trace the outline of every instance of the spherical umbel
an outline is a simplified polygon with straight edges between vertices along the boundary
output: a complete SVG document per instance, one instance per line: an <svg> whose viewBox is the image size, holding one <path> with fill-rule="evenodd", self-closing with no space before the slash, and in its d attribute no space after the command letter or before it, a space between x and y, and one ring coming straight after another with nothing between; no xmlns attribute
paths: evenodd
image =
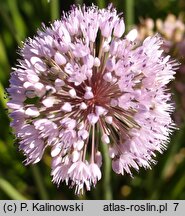
<svg viewBox="0 0 185 216"><path fill-rule="evenodd" d="M109 150L113 170L118 174L131 173L131 167L137 170L141 167L149 168L157 151L162 152L166 147L169 135L174 126L170 116L173 109L170 99L171 95L167 91L166 86L174 76L174 70L177 64L169 60L169 56L164 56L160 46L162 42L159 36L149 37L140 45L135 44L135 40L137 32L133 30L123 37L125 27L123 18L118 15L116 10L110 6L106 9L99 9L95 6L87 7L74 7L70 12L64 14L62 18L52 23L50 27L43 27L33 39L28 39L21 50L21 59L11 74L9 93L11 99L8 103L12 120L11 124L19 141L19 147L26 157L26 164L35 163L41 160L47 146L51 148L53 182L59 185L63 181L75 188L77 194L82 193L85 187L87 191L101 179L101 173L100 169L102 162L101 152L99 151L100 145L106 145Z"/></svg>

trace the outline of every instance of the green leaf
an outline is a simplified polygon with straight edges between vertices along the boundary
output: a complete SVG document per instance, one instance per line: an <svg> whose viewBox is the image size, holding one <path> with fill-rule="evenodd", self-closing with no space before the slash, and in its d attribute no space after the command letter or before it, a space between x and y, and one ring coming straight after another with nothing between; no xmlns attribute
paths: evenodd
<svg viewBox="0 0 185 216"><path fill-rule="evenodd" d="M13 187L8 181L1 177L0 178L0 186L1 190L5 192L8 196L9 198L17 200L26 200L27 198L18 192L18 190Z"/></svg>
<svg viewBox="0 0 185 216"><path fill-rule="evenodd" d="M2 84L1 83L0 81L0 102L5 110L7 108L6 104L8 100L6 97L5 90Z"/></svg>

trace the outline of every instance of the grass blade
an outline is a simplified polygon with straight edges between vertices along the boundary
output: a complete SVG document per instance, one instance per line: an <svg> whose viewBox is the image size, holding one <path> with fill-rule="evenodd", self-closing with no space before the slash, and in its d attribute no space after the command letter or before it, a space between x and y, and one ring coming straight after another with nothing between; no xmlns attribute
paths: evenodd
<svg viewBox="0 0 185 216"><path fill-rule="evenodd" d="M27 198L18 192L8 181L1 177L0 178L0 186L1 190L2 190L7 194L9 198L17 200L26 200Z"/></svg>

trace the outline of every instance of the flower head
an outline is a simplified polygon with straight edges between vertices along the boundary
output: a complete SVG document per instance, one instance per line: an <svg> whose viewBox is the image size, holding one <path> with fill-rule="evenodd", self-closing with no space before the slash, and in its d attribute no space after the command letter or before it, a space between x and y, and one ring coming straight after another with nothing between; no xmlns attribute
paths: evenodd
<svg viewBox="0 0 185 216"><path fill-rule="evenodd" d="M163 41L162 47L167 56L168 55L169 55L176 59L180 62L180 67L179 65L177 72L176 70L175 80L168 85L169 88L175 93L173 99L175 101L176 107L175 111L172 116L172 120L173 118L175 122L180 128L184 121L185 103L185 81L184 77L185 69L185 61L183 57L185 54L185 24L183 21L181 16L177 17L176 16L172 14L168 14L164 21L160 19L157 19L155 23L151 18L143 19L141 19L141 23L137 26L138 34L138 35L137 39L139 43L142 43L146 37L150 35L151 36L155 34L154 29L155 29L160 33L163 38L164 42Z"/></svg>
<svg viewBox="0 0 185 216"><path fill-rule="evenodd" d="M155 29L162 35L165 40L165 44L166 43L168 42L168 46L171 46L175 43L182 41L185 31L185 26L182 20L182 17L176 17L176 16L172 14L168 14L164 21L160 19L157 19L155 23L154 20L150 18L142 19L141 18L140 23L137 27L139 34L138 33L138 38L141 42L143 40L148 36L150 36L155 34L154 29Z"/></svg>
<svg viewBox="0 0 185 216"><path fill-rule="evenodd" d="M51 148L53 182L59 184L64 181L72 187L76 187L76 193L81 193L84 187L88 190L97 183L101 176L100 168L102 163L102 158L99 145L107 145L112 162L113 170L117 173L131 173L131 167L137 170L141 167L149 168L156 151L162 152L166 147L169 134L174 127L170 115L174 107L170 104L170 96L165 86L169 81L173 79L175 63L169 60L169 56L164 57L160 48L162 41L158 36L150 37L145 40L142 45L138 46L134 42L137 36L135 30L123 36L125 28L124 21L110 5L107 9L99 9L95 6L84 7L73 7L69 13L65 13L61 19L56 21L49 27L44 26L33 39L28 39L21 50L21 59L11 75L9 92L11 99L7 104L11 110L12 125L19 140L19 146L26 156L26 163L38 163L47 147Z"/></svg>

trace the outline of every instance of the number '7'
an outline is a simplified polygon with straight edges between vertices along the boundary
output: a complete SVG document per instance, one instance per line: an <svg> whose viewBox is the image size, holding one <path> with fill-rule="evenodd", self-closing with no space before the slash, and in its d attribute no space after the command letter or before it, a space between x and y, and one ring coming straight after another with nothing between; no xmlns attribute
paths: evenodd
<svg viewBox="0 0 185 216"><path fill-rule="evenodd" d="M174 211L176 211L179 204L180 203L173 203L175 206Z"/></svg>

